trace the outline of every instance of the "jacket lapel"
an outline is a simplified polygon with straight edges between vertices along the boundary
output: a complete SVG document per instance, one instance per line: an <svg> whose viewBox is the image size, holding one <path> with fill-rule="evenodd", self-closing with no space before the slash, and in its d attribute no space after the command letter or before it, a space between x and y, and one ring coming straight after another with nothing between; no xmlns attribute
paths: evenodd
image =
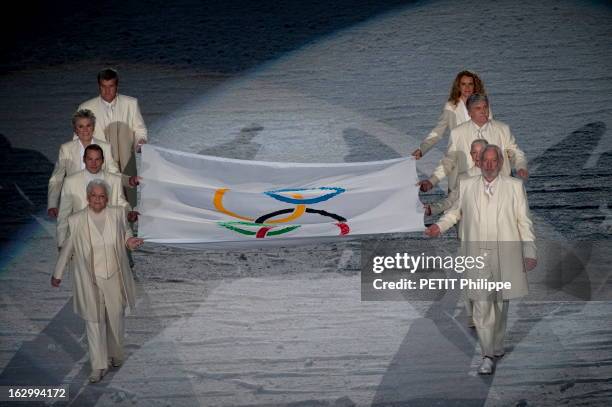
<svg viewBox="0 0 612 407"><path fill-rule="evenodd" d="M497 189L496 193L498 194L497 203L497 208L498 220L499 218L502 207L501 203L502 203L504 199L506 199L505 185L503 176L501 175L502 174L498 175L497 185Z"/></svg>
<svg viewBox="0 0 612 407"><path fill-rule="evenodd" d="M67 175L70 175L72 173L77 172L81 170L81 165L79 164L83 161L83 157L81 157L80 148L80 143L79 139L75 139L71 147L71 157L75 157L78 159L75 161L71 160L71 164L75 166L69 169L70 172L67 172Z"/></svg>
<svg viewBox="0 0 612 407"><path fill-rule="evenodd" d="M120 118L124 117L123 116L123 105L121 95L117 94L114 108L113 121L113 130L115 135L118 139L119 136L118 131L119 133L119 128L118 123L124 120Z"/></svg>
<svg viewBox="0 0 612 407"><path fill-rule="evenodd" d="M117 234L117 227L116 223L118 223L113 219L115 218L111 219L112 214L110 210L107 208L104 210L106 211L105 230L109 231L108 237L114 238Z"/></svg>
<svg viewBox="0 0 612 407"><path fill-rule="evenodd" d="M472 184L472 191L469 192L473 195L473 199L475 203L476 213L477 211L477 216L480 216L480 209L481 211L480 204L481 196L482 176L478 176L476 180L477 181Z"/></svg>
<svg viewBox="0 0 612 407"><path fill-rule="evenodd" d="M75 191L75 195L78 196L79 201L80 205L77 210L79 210L87 207L87 194L86 190L87 186L87 179L85 173L86 169L80 171L80 181L81 187L77 190L79 191Z"/></svg>
<svg viewBox="0 0 612 407"><path fill-rule="evenodd" d="M470 120L470 118L465 107L464 101L460 100L455 108L455 113L457 120L457 125L461 124Z"/></svg>
<svg viewBox="0 0 612 407"><path fill-rule="evenodd" d="M82 225L80 229L85 235L83 239L80 240L83 242L83 254L87 253L89 258L87 264L91 280L94 286L97 286L96 281L94 269L94 255L92 243L90 224L89 214L88 209L84 209L84 215L82 218Z"/></svg>

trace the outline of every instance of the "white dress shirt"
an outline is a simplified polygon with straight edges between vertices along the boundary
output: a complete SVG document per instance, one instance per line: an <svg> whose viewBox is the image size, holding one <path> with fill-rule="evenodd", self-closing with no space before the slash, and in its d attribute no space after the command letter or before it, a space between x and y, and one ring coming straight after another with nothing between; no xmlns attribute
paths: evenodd
<svg viewBox="0 0 612 407"><path fill-rule="evenodd" d="M105 108L106 122L105 124L107 125L111 123L112 123L117 99L116 97L112 102L108 102L103 99L102 98L102 102Z"/></svg>
<svg viewBox="0 0 612 407"><path fill-rule="evenodd" d="M487 196L492 197L494 194L497 182L497 177L489 183L483 176L484 189Z"/></svg>
<svg viewBox="0 0 612 407"><path fill-rule="evenodd" d="M99 179L104 180L104 172L105 171L101 170L97 173L92 173L87 170L83 173L85 174L86 186L92 181L96 179Z"/></svg>
<svg viewBox="0 0 612 407"><path fill-rule="evenodd" d="M487 139L490 129L490 122L488 121L482 126L478 126L476 123L472 122L474 126L475 131L474 136L475 134L476 139Z"/></svg>
<svg viewBox="0 0 612 407"><path fill-rule="evenodd" d="M82 144L81 140L79 140L80 152L80 157L84 157L86 147ZM80 168L81 170L85 169L85 165L84 160L80 160ZM91 144L95 144L92 138L92 140Z"/></svg>

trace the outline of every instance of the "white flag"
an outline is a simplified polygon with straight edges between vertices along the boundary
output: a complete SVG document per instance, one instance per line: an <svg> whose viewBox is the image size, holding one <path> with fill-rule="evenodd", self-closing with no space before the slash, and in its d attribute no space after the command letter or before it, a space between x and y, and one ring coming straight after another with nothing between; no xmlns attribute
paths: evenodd
<svg viewBox="0 0 612 407"><path fill-rule="evenodd" d="M422 205L419 201L415 163L413 157L373 162L329 164L284 163L239 160L199 155L170 150L145 144L142 148L139 236L148 241L176 245L200 246L206 248L256 247L264 245L280 245L318 242L330 239L345 239L366 234L424 231Z"/></svg>

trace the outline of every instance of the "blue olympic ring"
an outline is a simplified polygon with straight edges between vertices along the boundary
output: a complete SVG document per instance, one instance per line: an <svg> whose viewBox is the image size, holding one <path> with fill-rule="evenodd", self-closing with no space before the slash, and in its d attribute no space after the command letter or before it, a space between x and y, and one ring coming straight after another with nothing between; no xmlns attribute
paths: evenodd
<svg viewBox="0 0 612 407"><path fill-rule="evenodd" d="M271 191L263 192L267 195L273 198L286 203L295 204L312 204L322 202L330 199L346 191L345 189L337 187L319 187L317 188L294 188L280 189ZM310 198L295 198L289 197L279 194L283 192L297 192L301 191L316 190L314 189L329 191L334 191L329 193L322 195L318 197Z"/></svg>

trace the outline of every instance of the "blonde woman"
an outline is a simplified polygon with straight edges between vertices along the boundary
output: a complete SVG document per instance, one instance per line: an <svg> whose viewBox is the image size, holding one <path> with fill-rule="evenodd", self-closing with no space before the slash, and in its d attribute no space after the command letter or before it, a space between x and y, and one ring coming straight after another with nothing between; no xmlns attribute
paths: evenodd
<svg viewBox="0 0 612 407"><path fill-rule="evenodd" d="M465 70L458 73L452 85L449 97L446 103L436 126L412 154L418 160L428 152L434 145L438 143L448 129L449 132L459 125L470 119L465 103L470 96L475 93L486 95L485 87L482 81L476 73Z"/></svg>

